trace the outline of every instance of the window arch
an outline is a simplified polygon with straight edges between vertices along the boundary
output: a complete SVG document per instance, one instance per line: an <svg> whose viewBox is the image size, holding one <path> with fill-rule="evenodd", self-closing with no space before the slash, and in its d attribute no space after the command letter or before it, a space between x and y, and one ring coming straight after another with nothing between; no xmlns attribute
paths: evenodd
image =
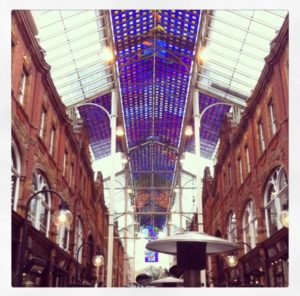
<svg viewBox="0 0 300 296"><path fill-rule="evenodd" d="M17 209L17 205L19 197L20 182L21 170L21 159L19 151L15 142L12 142L11 153L11 205L13 210L16 211Z"/></svg>
<svg viewBox="0 0 300 296"><path fill-rule="evenodd" d="M78 217L76 218L75 229L75 235L74 242L75 240L74 249L74 258L77 259L80 264L82 260L82 250L83 248L81 247L83 243L83 226L80 217ZM78 257L79 258L75 258L77 257L77 251L78 253ZM78 250L79 248L80 248L79 253Z"/></svg>
<svg viewBox="0 0 300 296"><path fill-rule="evenodd" d="M279 218L281 213L283 209L287 209L288 205L288 185L287 176L284 168L281 166L275 169L269 178L266 185L264 193L264 201L267 235L268 237L275 233L275 232L283 227L281 223Z"/></svg>
<svg viewBox="0 0 300 296"><path fill-rule="evenodd" d="M33 226L42 232L48 237L49 231L50 222L50 218L51 202L50 193L40 193L31 201L29 211L29 220L32 222ZM50 187L43 172L41 170L37 170L33 173L32 182L32 187L33 193L45 189L49 189Z"/></svg>
<svg viewBox="0 0 300 296"><path fill-rule="evenodd" d="M230 212L228 220L228 240L232 242L236 242L237 240L237 233L236 220L236 216L233 210L232 212Z"/></svg>
<svg viewBox="0 0 300 296"><path fill-rule="evenodd" d="M253 201L254 200L249 200L246 205L243 215L243 241L248 244L253 248L256 246L257 230L257 219L255 211L255 205ZM247 247L245 244L244 248L245 254L248 250Z"/></svg>

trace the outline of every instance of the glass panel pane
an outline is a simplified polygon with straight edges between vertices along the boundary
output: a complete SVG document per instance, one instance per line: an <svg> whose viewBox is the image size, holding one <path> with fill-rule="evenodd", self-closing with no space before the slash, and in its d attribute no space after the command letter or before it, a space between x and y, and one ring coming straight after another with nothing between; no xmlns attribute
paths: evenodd
<svg viewBox="0 0 300 296"><path fill-rule="evenodd" d="M277 232L277 214L274 202L268 209L269 224L269 228L270 234L271 236L276 230Z"/></svg>

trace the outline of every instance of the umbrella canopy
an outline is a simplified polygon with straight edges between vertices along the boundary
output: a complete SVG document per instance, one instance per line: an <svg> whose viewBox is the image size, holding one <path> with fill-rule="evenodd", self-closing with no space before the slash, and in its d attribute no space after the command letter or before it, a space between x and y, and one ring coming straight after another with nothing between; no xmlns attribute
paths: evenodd
<svg viewBox="0 0 300 296"><path fill-rule="evenodd" d="M176 235L170 236L165 238L152 241L147 244L146 247L149 250L173 255L177 254L177 242L193 242L206 243L206 254L210 255L213 254L217 254L225 252L229 252L235 250L237 247L237 245L227 240L212 236L204 233L191 231L187 232L181 232L174 234Z"/></svg>

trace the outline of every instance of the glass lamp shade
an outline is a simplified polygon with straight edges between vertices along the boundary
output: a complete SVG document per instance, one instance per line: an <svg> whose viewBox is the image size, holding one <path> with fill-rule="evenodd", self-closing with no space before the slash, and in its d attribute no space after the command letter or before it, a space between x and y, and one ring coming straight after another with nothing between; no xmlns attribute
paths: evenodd
<svg viewBox="0 0 300 296"><path fill-rule="evenodd" d="M92 262L93 260L93 264L95 267L99 267L103 265L104 265L104 257L101 255L96 255L94 256Z"/></svg>
<svg viewBox="0 0 300 296"><path fill-rule="evenodd" d="M58 227L66 227L70 226L73 220L73 216L71 212L66 208L63 207L53 213L52 220L54 224Z"/></svg>
<svg viewBox="0 0 300 296"><path fill-rule="evenodd" d="M237 256L233 255L228 255L226 258L226 264L230 267L234 267L238 264L238 260Z"/></svg>
<svg viewBox="0 0 300 296"><path fill-rule="evenodd" d="M191 125L187 125L185 129L185 134L186 136L190 136L193 135L193 130Z"/></svg>
<svg viewBox="0 0 300 296"><path fill-rule="evenodd" d="M124 130L122 126L117 126L116 131L116 135L119 136L124 136Z"/></svg>
<svg viewBox="0 0 300 296"><path fill-rule="evenodd" d="M289 227L289 214L287 210L285 210L281 212L280 215L280 221L283 226L287 228Z"/></svg>

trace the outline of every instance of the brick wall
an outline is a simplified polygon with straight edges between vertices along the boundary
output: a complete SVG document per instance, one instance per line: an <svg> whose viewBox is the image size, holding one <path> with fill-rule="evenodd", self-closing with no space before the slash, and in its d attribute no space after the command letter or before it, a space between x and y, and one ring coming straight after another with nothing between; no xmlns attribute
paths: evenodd
<svg viewBox="0 0 300 296"><path fill-rule="evenodd" d="M283 166L288 173L288 18L273 44L270 55L266 59L266 64L255 89L248 101L239 124L228 113L221 126L220 144L217 156L213 180L207 170L204 175L203 192L204 208L204 224L205 232L214 235L220 230L222 237L227 238L227 222L230 211L234 210L237 219L238 241L242 241L242 218L245 207L249 199L254 199L258 221L258 243L266 239L266 230L264 208L264 192L265 184L273 169L277 166ZM277 131L273 136L268 107L271 98L276 118ZM265 143L265 150L261 152L259 141L258 121L262 119ZM240 181L238 158L242 161L243 182ZM246 146L248 147L250 164L250 171L248 172L247 165ZM229 164L231 168L231 179L229 169Z"/></svg>
<svg viewBox="0 0 300 296"><path fill-rule="evenodd" d="M83 222L84 240L91 234L96 244L99 244L106 255L107 249L107 239L108 218L104 200L102 178L100 177L94 183L94 173L91 167L91 160L88 147L88 138L86 129L82 126L78 129L74 129L70 120L66 114L66 108L61 101L50 76L50 66L45 62L43 52L35 38L37 32L29 11L13 11L12 16L12 81L11 89L12 97L12 138L17 145L21 156L21 178L17 211L20 215L24 216L26 204L32 192L32 175L37 168L43 171L51 188L64 196L74 216L73 225L71 225L69 251L71 255L74 249L74 237L75 217L80 216ZM23 102L19 100L21 76L25 70L26 80ZM113 257L121 271L123 267L122 250L120 246L120 255ZM51 226L49 239L56 240L56 228ZM53 152L50 151L51 135L51 130L55 128L55 137L53 143ZM40 132L42 115L46 111L43 133ZM59 200L52 198L52 208L57 208ZM83 247L83 259L87 251ZM67 157L65 162L64 157L66 152Z"/></svg>

